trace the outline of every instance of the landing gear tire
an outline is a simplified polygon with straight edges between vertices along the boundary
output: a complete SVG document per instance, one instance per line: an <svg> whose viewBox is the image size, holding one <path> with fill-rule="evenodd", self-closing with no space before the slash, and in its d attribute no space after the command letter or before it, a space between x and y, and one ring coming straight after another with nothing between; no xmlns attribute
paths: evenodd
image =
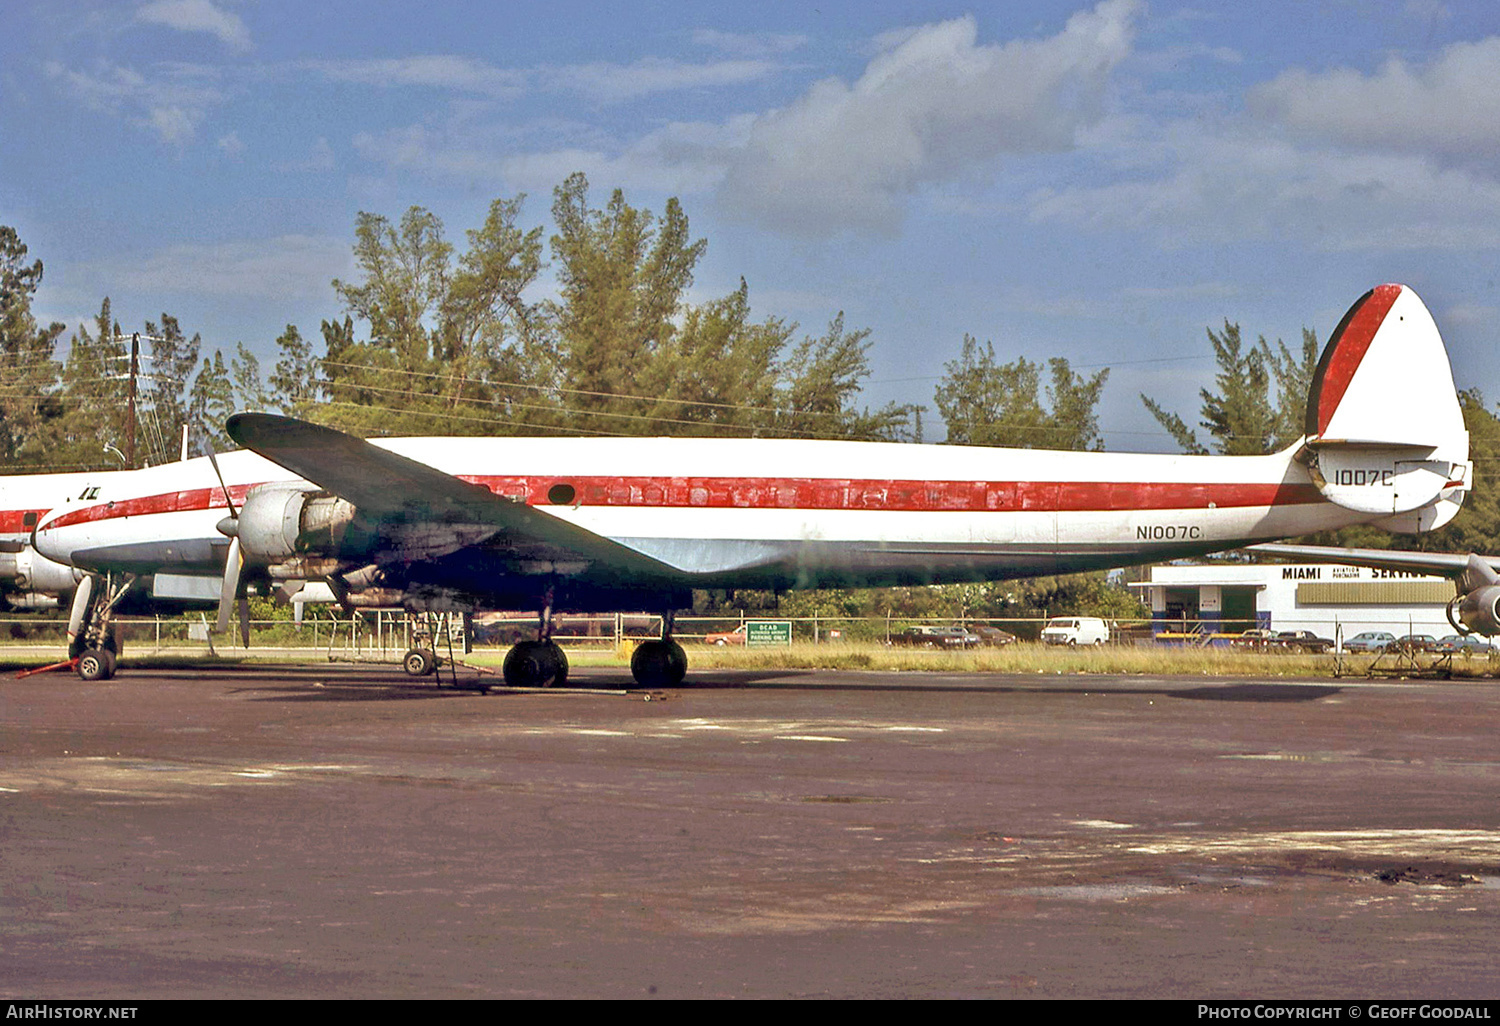
<svg viewBox="0 0 1500 1026"><path fill-rule="evenodd" d="M76 667L76 671L81 680L93 682L107 680L113 677L116 666L116 661L113 653L107 650L89 649L80 654Z"/></svg>
<svg viewBox="0 0 1500 1026"><path fill-rule="evenodd" d="M407 652L403 661L403 667L406 673L413 677L423 677L431 674L436 670L437 664L436 655L429 649L414 649Z"/></svg>
<svg viewBox="0 0 1500 1026"><path fill-rule="evenodd" d="M682 683L687 669L687 657L681 646L674 641L664 640L648 640L638 645L631 661L631 672L636 682L645 687L671 687Z"/></svg>
<svg viewBox="0 0 1500 1026"><path fill-rule="evenodd" d="M514 687L542 687L559 686L567 681L568 663L562 649L553 642L523 641L514 646L506 656L502 670L506 685Z"/></svg>
<svg viewBox="0 0 1500 1026"><path fill-rule="evenodd" d="M556 672L551 685L555 687L565 686L569 673L569 665L567 657L563 649L554 642L550 641L546 643L550 650L556 668Z"/></svg>

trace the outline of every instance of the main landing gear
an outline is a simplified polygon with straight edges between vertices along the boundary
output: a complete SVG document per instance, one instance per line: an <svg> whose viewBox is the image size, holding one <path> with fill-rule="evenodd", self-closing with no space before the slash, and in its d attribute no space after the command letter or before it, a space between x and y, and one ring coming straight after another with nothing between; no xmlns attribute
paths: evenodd
<svg viewBox="0 0 1500 1026"><path fill-rule="evenodd" d="M682 646L672 639L674 623L673 612L667 611L663 617L663 638L643 641L637 646L631 661L631 671L636 682L644 687L671 687L682 683L687 669L687 658Z"/></svg>
<svg viewBox="0 0 1500 1026"><path fill-rule="evenodd" d="M532 641L523 641L513 646L504 660L502 671L506 684L515 687L559 687L565 685L569 671L569 665L565 652L548 637Z"/></svg>
<svg viewBox="0 0 1500 1026"><path fill-rule="evenodd" d="M559 687L565 684L568 676L569 666L566 654L551 638L553 592L549 586L544 595L540 612L536 640L518 642L508 653L501 668L506 685L513 687Z"/></svg>
<svg viewBox="0 0 1500 1026"><path fill-rule="evenodd" d="M511 648L504 661L503 672L505 683L513 687L561 687L567 682L569 666L566 654L551 638L552 620L551 595L549 591L540 614L537 639L520 642ZM672 639L673 615L669 610L663 617L663 638L645 640L638 645L631 659L631 671L636 683L643 687L671 687L682 683L687 669L687 658L682 646Z"/></svg>
<svg viewBox="0 0 1500 1026"><path fill-rule="evenodd" d="M108 680L114 676L122 644L113 617L114 610L137 579L134 574L123 574L117 580L113 574L104 576L86 575L78 584L71 609L68 633L68 654L79 677L86 681Z"/></svg>

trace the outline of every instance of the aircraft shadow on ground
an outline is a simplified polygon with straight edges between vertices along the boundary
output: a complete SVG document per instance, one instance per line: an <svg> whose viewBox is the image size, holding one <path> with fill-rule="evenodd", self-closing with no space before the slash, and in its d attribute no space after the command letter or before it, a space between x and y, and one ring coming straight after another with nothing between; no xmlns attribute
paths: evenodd
<svg viewBox="0 0 1500 1026"><path fill-rule="evenodd" d="M1195 701L1266 703L1312 702L1343 692L1342 684L1232 680L1177 686L1167 679L1129 683L1123 679L1105 680L1093 675L1033 678L1023 675L974 674L968 678L946 675L886 674L774 669L770 670L711 670L691 672L684 683L674 688L640 688L624 670L586 670L573 674L566 692L618 697L620 691L706 692L720 690L774 690L803 692L1012 695L1017 694L1098 694L1139 695ZM500 677L487 675L416 679L406 677L395 667L301 666L297 667L221 666L200 674L205 677L229 677L230 692L263 702L387 702L472 697L487 691L490 698L559 692L551 689L518 690L505 687Z"/></svg>
<svg viewBox="0 0 1500 1026"><path fill-rule="evenodd" d="M602 695L617 695L619 691L661 690L691 692L726 690L932 694L1100 694L1138 695L1198 701L1266 703L1312 702L1341 693L1342 686L1235 681L1178 688L1167 682L1122 686L1080 677L1077 683L1063 683L1051 677L1037 684L1017 677L995 682L977 674L973 682L905 680L842 680L825 672L804 670L769 671L709 671L691 674L681 686L667 689L642 689L626 673L588 674L569 680L570 693L597 691ZM310 694L305 686L278 689L282 694L268 700L328 701L372 701L465 696L490 687L492 696L558 693L549 689L522 690L506 689L498 679L486 677L453 685L380 681L332 683Z"/></svg>

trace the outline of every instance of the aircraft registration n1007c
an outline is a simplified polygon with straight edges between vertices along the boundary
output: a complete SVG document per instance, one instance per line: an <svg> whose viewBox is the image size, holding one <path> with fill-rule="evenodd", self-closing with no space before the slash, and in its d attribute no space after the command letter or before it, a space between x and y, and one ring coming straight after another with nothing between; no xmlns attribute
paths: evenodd
<svg viewBox="0 0 1500 1026"><path fill-rule="evenodd" d="M219 458L220 477L201 459L117 476L93 504L55 510L35 530L35 545L48 558L101 575L172 572L222 574L221 626L247 583L325 581L347 605L400 602L413 609L535 608L540 612L537 638L512 648L504 664L507 683L540 686L566 679L567 659L549 636L552 611L652 610L664 612L664 638L639 646L631 670L642 685L676 684L687 669L684 651L671 637L671 611L688 605L692 588L866 586L960 582L1078 571L1195 555L1364 522L1411 534L1432 530L1454 517L1470 484L1468 442L1443 342L1422 300L1403 285L1381 285L1356 302L1329 338L1308 397L1305 438L1277 454L1235 457L1094 453L838 441L671 438L405 438L368 441L290 418L248 412L230 418L228 433L246 449ZM74 597L74 624L90 675L112 666L95 610L118 585Z"/></svg>

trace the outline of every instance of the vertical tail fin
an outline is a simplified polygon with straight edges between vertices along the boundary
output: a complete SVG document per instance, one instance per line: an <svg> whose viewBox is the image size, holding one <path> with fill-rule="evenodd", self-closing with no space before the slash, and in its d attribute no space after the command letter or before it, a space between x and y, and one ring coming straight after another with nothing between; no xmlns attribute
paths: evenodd
<svg viewBox="0 0 1500 1026"><path fill-rule="evenodd" d="M1322 355L1308 396L1304 456L1323 495L1338 505L1361 512L1391 514L1375 523L1392 530L1415 534L1434 529L1455 516L1471 483L1468 441L1445 347L1432 316L1414 291L1396 283L1373 288L1352 306L1334 331Z"/></svg>

